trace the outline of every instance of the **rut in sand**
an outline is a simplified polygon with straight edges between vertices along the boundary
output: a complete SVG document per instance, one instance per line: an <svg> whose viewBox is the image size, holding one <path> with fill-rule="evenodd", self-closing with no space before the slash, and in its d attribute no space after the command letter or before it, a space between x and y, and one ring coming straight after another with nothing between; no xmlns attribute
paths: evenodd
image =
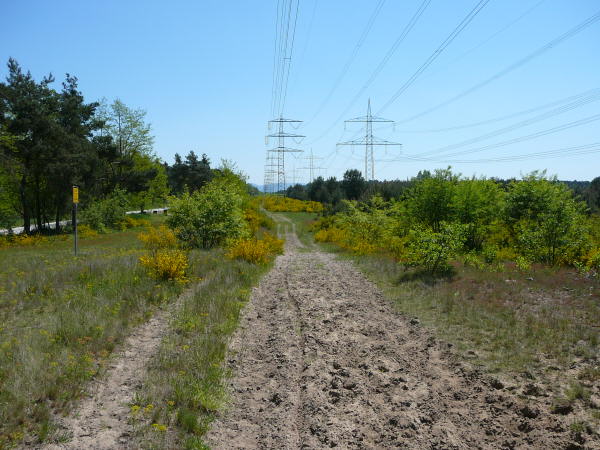
<svg viewBox="0 0 600 450"><path fill-rule="evenodd" d="M252 448L412 448L416 449L517 448L567 448L569 444L564 428L555 416L530 414L520 399L475 371L470 370L452 356L447 347L416 323L397 313L376 287L348 262L314 249L303 248L290 224L286 223L286 253L277 259L275 266L255 290L232 342L228 361L233 371L230 405L213 424L206 440L213 449Z"/></svg>
<svg viewBox="0 0 600 450"><path fill-rule="evenodd" d="M72 449L89 449L100 450L137 448L133 434L134 430L129 421L130 403L141 386L146 374L146 368L151 358L157 351L169 324L170 312L176 309L184 297L180 297L167 311L160 311L146 323L137 328L125 341L118 352L114 356L105 376L91 383L87 390L88 394L75 408L69 416L57 420L63 435L68 438L68 442L57 444L49 444L41 448L45 450ZM196 284L181 295L192 295L201 284Z"/></svg>

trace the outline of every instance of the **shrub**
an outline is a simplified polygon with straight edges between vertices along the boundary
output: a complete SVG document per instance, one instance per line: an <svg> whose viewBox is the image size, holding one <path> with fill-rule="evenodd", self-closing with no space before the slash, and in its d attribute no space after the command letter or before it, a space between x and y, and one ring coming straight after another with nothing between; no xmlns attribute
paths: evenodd
<svg viewBox="0 0 600 450"><path fill-rule="evenodd" d="M148 253L140 257L140 263L148 270L148 274L155 279L182 282L187 281L186 276L186 270L188 266L187 253L182 250L177 248L178 244L177 239L173 231L163 225L158 228L151 228L146 231L139 234L138 237L148 251Z"/></svg>
<svg viewBox="0 0 600 450"><path fill-rule="evenodd" d="M485 264L484 263L475 253L471 252L470 252L463 255L463 265L466 266L470 266L478 269L481 270L485 268Z"/></svg>
<svg viewBox="0 0 600 450"><path fill-rule="evenodd" d="M78 236L82 238L87 238L94 237L98 235L98 232L90 227L91 226L84 224L80 224L82 225L78 225Z"/></svg>
<svg viewBox="0 0 600 450"><path fill-rule="evenodd" d="M242 206L244 198L237 185L230 183L226 180L217 178L192 194L186 193L179 199L172 199L167 222L170 227L175 230L179 239L192 247L210 248L223 244L228 240L235 240L249 236L249 230L245 220Z"/></svg>
<svg viewBox="0 0 600 450"><path fill-rule="evenodd" d="M299 200L287 197L273 196L265 196L262 201L263 207L269 211L278 212L302 212L317 213L323 211L323 206L321 202Z"/></svg>
<svg viewBox="0 0 600 450"><path fill-rule="evenodd" d="M269 251L273 254L282 254L284 250L284 242L282 239L278 239L275 235L267 232L263 234L262 240L268 245Z"/></svg>
<svg viewBox="0 0 600 450"><path fill-rule="evenodd" d="M188 266L187 255L185 251L177 249L168 249L162 248L140 257L140 262L144 267L148 269L148 274L152 277L156 279L169 281L186 282L186 270Z"/></svg>
<svg viewBox="0 0 600 450"><path fill-rule="evenodd" d="M531 264L529 260L525 257L521 255L520 255L516 257L515 262L517 269L522 272L526 272L530 270L531 268Z"/></svg>
<svg viewBox="0 0 600 450"><path fill-rule="evenodd" d="M322 229L317 232L314 237L317 242L326 242L335 243L339 245L345 244L348 237L346 231L340 228L334 226L327 229Z"/></svg>
<svg viewBox="0 0 600 450"><path fill-rule="evenodd" d="M444 272L449 270L449 260L456 255L458 251L463 245L465 240L464 229L462 226L455 224L441 223L439 233L427 228L416 229L411 231L408 246L409 249L408 260L410 264L420 267L427 273L432 274Z"/></svg>
<svg viewBox="0 0 600 450"><path fill-rule="evenodd" d="M159 228L150 228L145 232L143 232L138 235L139 240L144 243L145 248L149 250L170 249L177 248L178 245L177 238L174 232L162 224Z"/></svg>
<svg viewBox="0 0 600 450"><path fill-rule="evenodd" d="M81 221L89 226L93 229L100 232L104 232L107 227L120 228L119 224L124 218L128 206L128 202L125 191L117 188L111 195L102 200L97 201L86 206L81 214Z"/></svg>
<svg viewBox="0 0 600 450"><path fill-rule="evenodd" d="M267 264L275 254L280 254L283 250L283 241L268 233L264 234L263 239L244 239L236 241L231 245L227 253L227 257L234 259L242 259L254 264Z"/></svg>
<svg viewBox="0 0 600 450"><path fill-rule="evenodd" d="M127 216L117 223L118 227L122 230L133 228L142 227L151 227L150 221L129 216Z"/></svg>
<svg viewBox="0 0 600 450"><path fill-rule="evenodd" d="M521 251L531 260L544 262L553 265L563 262L570 264L579 259L589 246L587 239L588 233L584 226L585 220L584 216L585 204L574 198L573 193L565 184L557 182L556 178L547 179L544 173L533 172L521 181L511 183L507 199L507 220L511 225Z"/></svg>
<svg viewBox="0 0 600 450"><path fill-rule="evenodd" d="M450 220L453 213L453 203L458 177L451 172L450 168L442 170L436 170L434 176L423 178L419 180L411 191L407 201L410 214L418 223L431 228L436 232L439 232L443 222Z"/></svg>
<svg viewBox="0 0 600 450"><path fill-rule="evenodd" d="M26 247L37 246L48 242L48 238L42 235L38 234L26 235L26 234L9 236L5 239L9 246Z"/></svg>

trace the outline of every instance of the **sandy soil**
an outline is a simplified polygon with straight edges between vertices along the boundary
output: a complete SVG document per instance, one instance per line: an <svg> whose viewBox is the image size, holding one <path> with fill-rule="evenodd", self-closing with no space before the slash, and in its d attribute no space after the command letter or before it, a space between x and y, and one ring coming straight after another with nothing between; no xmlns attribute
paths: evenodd
<svg viewBox="0 0 600 450"><path fill-rule="evenodd" d="M540 410L514 395L499 382L472 370L454 357L448 345L438 341L415 320L398 314L375 286L349 263L314 249L304 249L291 230L287 235L286 253L277 259L275 267L260 283L244 313L241 325L232 340L229 363L235 375L231 381L231 404L214 423L206 441L215 449L250 448L395 448L426 449L519 448L560 449L593 448L589 443L575 442L564 418Z"/></svg>
<svg viewBox="0 0 600 450"><path fill-rule="evenodd" d="M57 419L58 425L70 439L65 443L47 445L41 448L48 450L67 449L114 449L137 448L133 441L133 428L128 421L130 410L129 405L135 393L141 386L146 374L146 367L150 359L156 352L167 329L170 317L170 310L160 312L147 322L139 327L125 340L120 350L115 353L105 375L91 384L88 389L88 396L81 401L70 416ZM192 295L196 286L181 295ZM171 306L171 310L179 305L181 298Z"/></svg>

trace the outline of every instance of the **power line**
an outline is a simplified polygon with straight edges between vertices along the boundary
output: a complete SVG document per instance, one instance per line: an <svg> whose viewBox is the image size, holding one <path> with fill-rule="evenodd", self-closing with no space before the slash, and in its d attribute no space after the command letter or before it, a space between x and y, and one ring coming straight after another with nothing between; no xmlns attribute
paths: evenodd
<svg viewBox="0 0 600 450"><path fill-rule="evenodd" d="M423 0L419 7L385 55L369 78L354 97L348 105L329 127L311 142L316 142L328 134L346 115L366 90L374 81L396 51L399 46L410 32L413 28L428 6L431 0Z"/></svg>
<svg viewBox="0 0 600 450"><path fill-rule="evenodd" d="M308 123L311 123L322 111L331 98L341 82L349 70L350 67L371 30L374 23L386 0L379 0L374 9L350 56L344 65L341 71L328 93L319 106L313 116Z"/></svg>
<svg viewBox="0 0 600 450"><path fill-rule="evenodd" d="M434 71L425 76L428 78L447 69L449 67L485 45L499 35L517 23L526 16L536 9L543 3L547 0L540 0L517 17L501 28L479 43L450 61L448 63Z"/></svg>
<svg viewBox="0 0 600 450"><path fill-rule="evenodd" d="M437 149L422 153L420 156L428 156L432 154L441 153L469 145L504 134L546 119L568 112L596 101L600 100L600 89L595 89L587 96L570 103L551 110L533 117L499 129L457 143L444 146Z"/></svg>
<svg viewBox="0 0 600 450"><path fill-rule="evenodd" d="M440 128L409 130L398 130L402 133L439 133L453 131L485 125L506 120L523 115L525 115L542 110L587 96L592 92L599 90L597 89L592 89L578 94L538 106L505 115L471 123Z"/></svg>
<svg viewBox="0 0 600 450"><path fill-rule="evenodd" d="M576 146L564 147L547 151L537 152L493 158L472 159L468 160L450 159L439 159L423 158L407 156L401 158L405 160L412 160L416 162L431 162L454 163L476 163L499 162L508 162L559 157L563 158L566 157L595 153L600 151L600 141L595 143L585 144Z"/></svg>
<svg viewBox="0 0 600 450"><path fill-rule="evenodd" d="M381 108L378 113L380 113L389 107L404 92L413 84L416 80L439 56L456 38L480 12L487 4L491 0L481 0L467 15L434 52L428 57L425 61L413 74L394 94Z"/></svg>
<svg viewBox="0 0 600 450"><path fill-rule="evenodd" d="M538 132L488 145L453 153L445 155L443 155L444 158L473 153L514 144L533 139L580 126L600 120L600 114L596 114L591 116L544 130ZM426 161L438 161L438 158L422 158ZM412 156L414 158L419 156Z"/></svg>
<svg viewBox="0 0 600 450"><path fill-rule="evenodd" d="M297 84L299 75L303 68L303 64L305 59L306 52L312 37L312 31L317 9L318 4L318 0L314 0L308 28L307 35L305 41L296 71L295 79L292 85L294 88Z"/></svg>
<svg viewBox="0 0 600 450"><path fill-rule="evenodd" d="M271 112L271 116L275 115L280 90L281 82L280 84L282 65L281 55L283 48L283 35L284 23L286 4L286 0L278 0L277 9L277 13L275 39L274 64L274 72L272 92Z"/></svg>
<svg viewBox="0 0 600 450"><path fill-rule="evenodd" d="M524 65L533 59L541 55L550 50L564 41L576 35L600 19L600 10L581 23L531 53L515 62L492 76L481 82L445 101L435 106L429 108L419 113L397 122L398 123L405 123L411 121L438 110L462 98L479 89L504 76Z"/></svg>
<svg viewBox="0 0 600 450"><path fill-rule="evenodd" d="M289 57L287 57L287 71L285 79L285 84L283 88L283 101L281 105L280 104L279 117L282 116L287 96L287 90L289 79L289 75L291 68L291 63L294 45L295 39L295 35L297 22L299 9L299 4L300 0L296 0L296 10L293 29Z"/></svg>

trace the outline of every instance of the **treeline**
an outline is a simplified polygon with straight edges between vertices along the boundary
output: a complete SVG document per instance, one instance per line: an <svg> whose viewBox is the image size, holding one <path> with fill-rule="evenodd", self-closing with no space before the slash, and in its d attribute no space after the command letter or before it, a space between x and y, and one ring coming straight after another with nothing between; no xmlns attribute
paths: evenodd
<svg viewBox="0 0 600 450"><path fill-rule="evenodd" d="M320 177L305 185L297 184L287 188L286 195L291 198L315 201L330 205L332 210L336 211L340 209L342 200L358 200L365 201L376 195L387 201L404 199L416 183L424 179L432 178L436 175L427 170L421 171L414 177L407 180L375 181L366 181L359 170L352 169L346 171L341 180L331 177L327 179ZM591 181L560 181L571 189L577 198L585 201L590 211L596 213L600 213L600 176ZM503 179L493 178L489 179L505 191L516 179L503 180Z"/></svg>
<svg viewBox="0 0 600 450"><path fill-rule="evenodd" d="M164 204L169 194L181 194L184 190L195 191L210 181L214 171L206 154L199 157L192 151L183 159L177 154L173 166L162 162L155 154L153 148L154 138L144 110L127 107L119 98L111 102L87 101L79 89L77 77L67 74L59 89L54 87L55 79L51 74L38 81L12 58L8 62L8 75L0 85L0 228L9 228L22 222L27 233L34 229L40 230L53 221L59 230L61 220L71 216L71 185L80 185L80 199L83 210L105 200L104 207L111 208L110 198L115 197L122 208L141 209Z"/></svg>

